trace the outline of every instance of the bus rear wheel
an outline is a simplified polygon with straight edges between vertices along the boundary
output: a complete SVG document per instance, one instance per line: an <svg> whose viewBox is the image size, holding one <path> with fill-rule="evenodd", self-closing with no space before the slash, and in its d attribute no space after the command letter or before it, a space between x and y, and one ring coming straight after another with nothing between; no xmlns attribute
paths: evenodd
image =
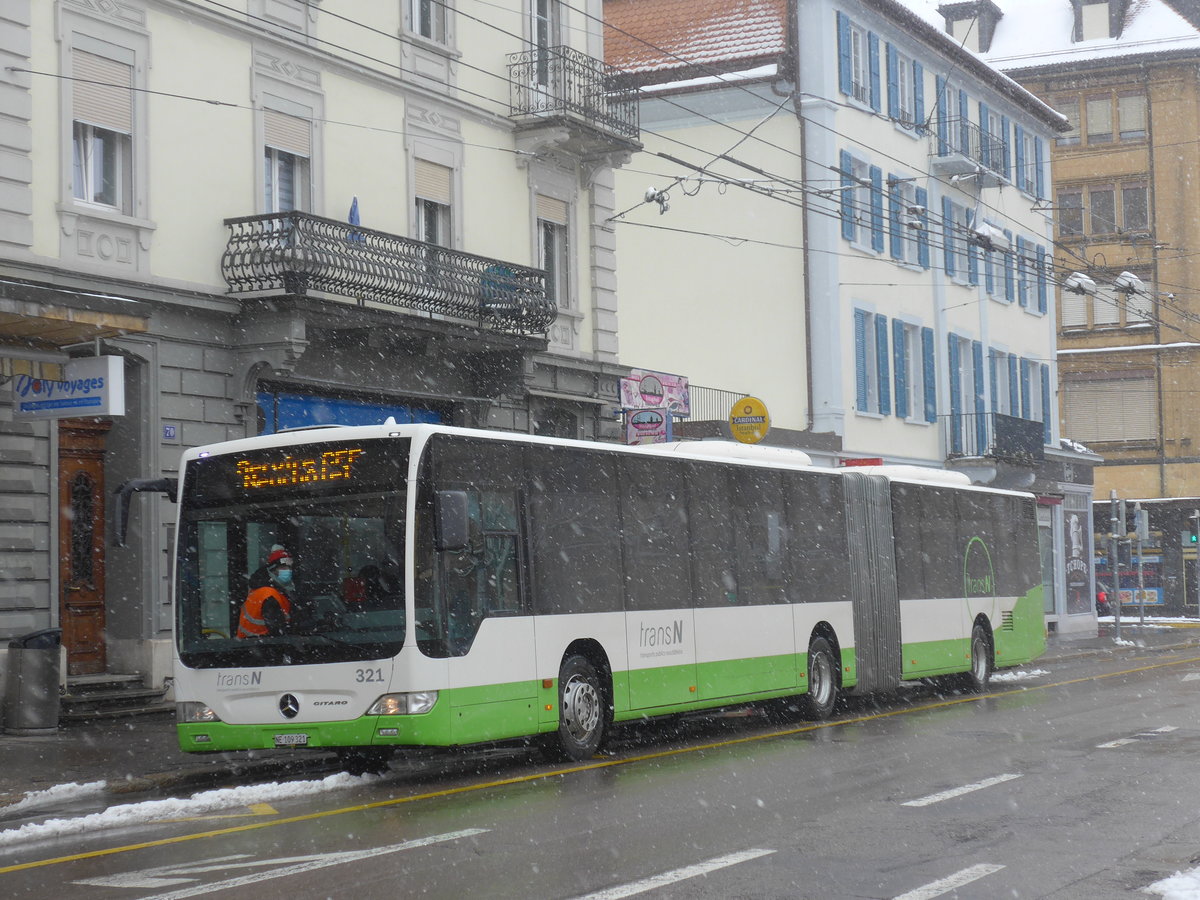
<svg viewBox="0 0 1200 900"><path fill-rule="evenodd" d="M970 650L970 669L960 677L960 684L963 690L972 693L980 693L986 691L992 672L993 666L991 641L985 628L977 623L972 630Z"/></svg>
<svg viewBox="0 0 1200 900"><path fill-rule="evenodd" d="M580 761L593 757L604 739L607 723L607 703L598 673L592 662L582 655L572 655L563 662L559 677L559 725L551 747L551 755L561 759Z"/></svg>
<svg viewBox="0 0 1200 900"><path fill-rule="evenodd" d="M808 692L803 698L803 711L806 718L817 720L825 720L831 716L836 705L838 693L838 666L832 648L827 639L818 636L813 638L810 644L808 654Z"/></svg>

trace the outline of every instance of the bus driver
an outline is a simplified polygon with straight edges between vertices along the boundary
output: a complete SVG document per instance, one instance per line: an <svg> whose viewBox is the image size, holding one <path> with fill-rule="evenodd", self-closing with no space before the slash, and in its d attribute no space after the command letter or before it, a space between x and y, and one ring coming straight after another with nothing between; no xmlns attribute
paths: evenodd
<svg viewBox="0 0 1200 900"><path fill-rule="evenodd" d="M293 568L293 559L287 550L277 546L269 555L266 564L269 581L265 586L252 587L242 607L236 634L238 639L281 635L291 621L293 605L291 597Z"/></svg>

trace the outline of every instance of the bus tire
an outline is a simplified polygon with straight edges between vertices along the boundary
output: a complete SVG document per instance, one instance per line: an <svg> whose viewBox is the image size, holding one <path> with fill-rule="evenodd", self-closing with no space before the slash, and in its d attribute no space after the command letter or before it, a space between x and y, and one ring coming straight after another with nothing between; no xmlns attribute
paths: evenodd
<svg viewBox="0 0 1200 900"><path fill-rule="evenodd" d="M608 706L598 673L591 661L584 656L576 654L568 657L560 668L558 697L559 701L559 724L550 749L553 756L571 761L582 761L593 757L603 742L608 718Z"/></svg>
<svg viewBox="0 0 1200 900"><path fill-rule="evenodd" d="M808 679L807 692L802 698L802 707L805 718L815 720L825 720L831 716L836 705L838 694L838 666L831 646L826 638L819 636L813 638L809 646L807 670Z"/></svg>
<svg viewBox="0 0 1200 900"><path fill-rule="evenodd" d="M986 690L993 670L992 647L990 638L987 631L982 624L976 623L972 629L970 648L970 669L959 677L962 690L971 693L981 693Z"/></svg>
<svg viewBox="0 0 1200 900"><path fill-rule="evenodd" d="M338 751L338 760L344 771L353 776L359 776L367 774L378 775L386 773L389 768L388 763L393 753L390 749L376 748L360 748L345 748Z"/></svg>

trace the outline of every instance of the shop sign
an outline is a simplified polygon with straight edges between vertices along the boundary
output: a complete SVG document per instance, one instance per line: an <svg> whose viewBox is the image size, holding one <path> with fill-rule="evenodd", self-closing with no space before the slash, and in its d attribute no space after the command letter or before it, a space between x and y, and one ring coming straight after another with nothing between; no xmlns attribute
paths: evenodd
<svg viewBox="0 0 1200 900"><path fill-rule="evenodd" d="M770 427L770 417L765 404L757 398L748 396L737 400L732 404L729 420L732 435L739 442L752 444L757 443L765 437Z"/></svg>
<svg viewBox="0 0 1200 900"><path fill-rule="evenodd" d="M13 418L18 420L53 419L98 416L121 416L125 414L124 366L120 356L101 356L70 360L64 366L64 377L61 381L24 375L16 376L12 382Z"/></svg>

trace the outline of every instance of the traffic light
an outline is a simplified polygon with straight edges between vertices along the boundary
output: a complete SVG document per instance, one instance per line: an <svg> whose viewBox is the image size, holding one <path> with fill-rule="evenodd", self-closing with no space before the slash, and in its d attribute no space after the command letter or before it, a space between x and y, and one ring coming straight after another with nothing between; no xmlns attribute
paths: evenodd
<svg viewBox="0 0 1200 900"><path fill-rule="evenodd" d="M1188 517L1189 530L1188 535L1189 543L1195 546L1198 542L1198 536L1200 536L1200 511L1198 511Z"/></svg>

